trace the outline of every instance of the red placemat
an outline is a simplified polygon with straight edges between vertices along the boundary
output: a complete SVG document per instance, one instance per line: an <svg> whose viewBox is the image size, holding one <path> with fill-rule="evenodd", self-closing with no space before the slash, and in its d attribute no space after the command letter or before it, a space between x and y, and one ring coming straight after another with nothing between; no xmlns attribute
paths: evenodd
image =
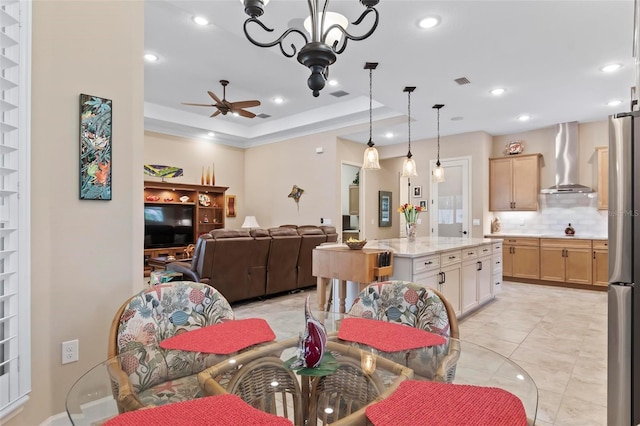
<svg viewBox="0 0 640 426"><path fill-rule="evenodd" d="M366 408L366 415L374 426L390 425L399 426L429 425L434 426L527 426L527 418L523 405L519 398L503 389L468 385L460 385L436 382L407 380L401 383L397 390L387 398Z"/></svg>
<svg viewBox="0 0 640 426"><path fill-rule="evenodd" d="M293 423L288 419L264 412L254 408L234 394L212 396L123 413L107 421L103 426L138 426L143 425L166 426L200 426L261 425L277 426L292 425Z"/></svg>
<svg viewBox="0 0 640 426"><path fill-rule="evenodd" d="M162 349L173 349L206 353L225 354L233 353L245 348L256 344L274 340L276 335L265 320L256 318L227 321L179 334L159 343Z"/></svg>
<svg viewBox="0 0 640 426"><path fill-rule="evenodd" d="M342 322L338 335L339 339L365 344L385 352L392 352L404 350L444 344L447 340L442 336L409 326L364 318L345 318Z"/></svg>

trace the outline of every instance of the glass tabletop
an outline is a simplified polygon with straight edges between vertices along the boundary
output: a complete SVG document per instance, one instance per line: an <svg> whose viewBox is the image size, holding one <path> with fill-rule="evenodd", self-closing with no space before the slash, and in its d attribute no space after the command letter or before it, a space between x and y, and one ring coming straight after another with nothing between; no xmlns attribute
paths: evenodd
<svg viewBox="0 0 640 426"><path fill-rule="evenodd" d="M537 387L526 371L509 359L489 349L470 342L449 339L442 345L426 348L419 348L391 353L383 352L367 346L339 340L337 334L346 315L332 312L313 312L317 319L325 324L330 341L329 348L341 363L347 365L364 390L389 395L404 378L429 379L443 362L451 361L452 347L460 352L455 356L453 372L448 378L451 383L501 388L517 396L522 402L531 425L535 419L538 400ZM299 336L304 330L304 312L282 310L258 316L266 320L276 335L275 341L254 346L234 354L224 355L205 354L172 350L172 355L189 364L201 387L206 377L214 377L216 390L228 391L230 384L239 388L243 381L238 378L239 365L246 366L251 362L263 365L270 360L280 365L297 354ZM98 364L78 379L68 392L66 399L66 410L73 425L91 425L105 421L120 413L114 393L118 391L114 378L126 363L135 358L140 358L140 351L162 354L165 350L153 345L138 348ZM324 384L322 390L314 389L314 380L306 380L293 372L303 397L301 417L308 418L310 410L319 414L311 417L319 423L332 420L331 413L327 414L327 410L338 410L345 405L330 399L320 401L317 397L323 389L327 395L331 387L329 383ZM363 370L367 368L364 358L375 358L375 380L362 380ZM294 421L293 401L287 415ZM373 376L365 370L364 376Z"/></svg>

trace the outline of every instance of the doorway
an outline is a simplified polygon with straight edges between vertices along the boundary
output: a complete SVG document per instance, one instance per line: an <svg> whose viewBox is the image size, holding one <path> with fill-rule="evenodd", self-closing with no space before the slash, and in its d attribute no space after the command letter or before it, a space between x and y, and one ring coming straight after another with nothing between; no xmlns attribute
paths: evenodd
<svg viewBox="0 0 640 426"><path fill-rule="evenodd" d="M430 219L431 235L437 237L470 237L471 225L470 219L471 203L470 183L471 171L471 156L439 160L445 171L445 181L439 183L431 182L432 208ZM430 160L430 169L432 173L436 166L435 161Z"/></svg>
<svg viewBox="0 0 640 426"><path fill-rule="evenodd" d="M341 241L345 241L351 238L360 239L361 231L360 227L361 221L361 196L362 190L360 192L362 175L360 166L346 163L341 163L341 222L335 226L341 230L340 235Z"/></svg>

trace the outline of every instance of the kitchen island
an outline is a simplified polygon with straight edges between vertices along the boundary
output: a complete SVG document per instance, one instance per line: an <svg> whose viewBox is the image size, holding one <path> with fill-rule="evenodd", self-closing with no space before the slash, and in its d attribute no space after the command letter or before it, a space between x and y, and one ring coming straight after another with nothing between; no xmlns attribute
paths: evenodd
<svg viewBox="0 0 640 426"><path fill-rule="evenodd" d="M495 293L502 281L502 242L490 239L475 238L417 237L415 242L410 242L405 238L401 238L369 241L364 248L368 250L393 253L392 274L387 278L419 283L440 291L453 306L457 316L463 316L473 311L494 298ZM330 271L324 273L324 277L317 275L319 295L328 279L338 275L338 271L331 272L332 264L314 265L314 270ZM343 244L317 246L314 251L331 250ZM357 290L361 290L369 282L359 282ZM339 300L339 307L346 306L347 311L350 304L345 305L344 300Z"/></svg>

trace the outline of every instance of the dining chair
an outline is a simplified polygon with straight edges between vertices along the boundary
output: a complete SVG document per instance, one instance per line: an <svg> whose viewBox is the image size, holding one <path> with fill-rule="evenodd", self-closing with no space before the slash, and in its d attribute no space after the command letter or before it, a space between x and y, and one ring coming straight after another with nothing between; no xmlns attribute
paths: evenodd
<svg viewBox="0 0 640 426"><path fill-rule="evenodd" d="M432 347L394 353L388 353L384 356L413 369L417 379L452 382L455 375L456 364L460 354L459 331L457 318L450 302L439 291L417 283L397 280L371 283L359 293L349 311L349 315L397 323L417 328L449 338L446 344Z"/></svg>
<svg viewBox="0 0 640 426"><path fill-rule="evenodd" d="M136 294L123 303L114 316L109 335L108 349L109 367L114 395L120 412L132 411L147 406L156 406L201 397L201 393L196 374L223 359L220 355L161 349L158 345L161 341L180 333L200 328L234 318L232 308L222 294L209 285L190 281L176 281L150 287Z"/></svg>

